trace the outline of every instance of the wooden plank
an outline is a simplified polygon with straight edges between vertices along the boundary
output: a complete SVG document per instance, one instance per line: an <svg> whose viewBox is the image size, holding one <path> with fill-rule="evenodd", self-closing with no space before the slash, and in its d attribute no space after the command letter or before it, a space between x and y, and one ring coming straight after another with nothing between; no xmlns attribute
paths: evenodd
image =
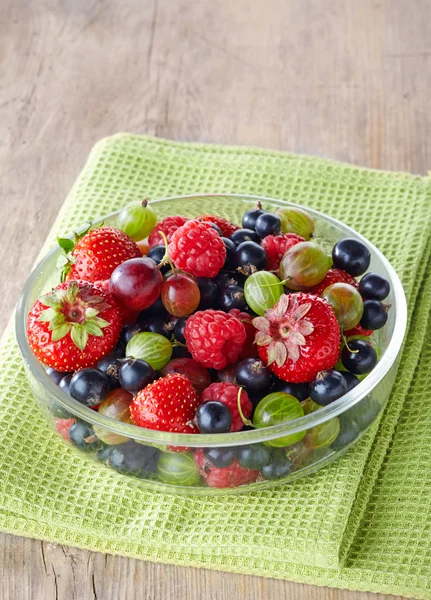
<svg viewBox="0 0 431 600"><path fill-rule="evenodd" d="M325 0L202 0L198 3L191 0L38 0L3 0L0 18L0 183L0 286L3 304L0 326L2 330L46 234L93 144L101 137L124 130L154 134L175 139L253 145L331 157L369 167L425 173L431 164L431 122L428 107L431 85L431 4L426 0ZM64 599L205 598L287 598L357 600L379 596L297 585L286 582L153 564L87 552L0 534L0 598Z"/></svg>

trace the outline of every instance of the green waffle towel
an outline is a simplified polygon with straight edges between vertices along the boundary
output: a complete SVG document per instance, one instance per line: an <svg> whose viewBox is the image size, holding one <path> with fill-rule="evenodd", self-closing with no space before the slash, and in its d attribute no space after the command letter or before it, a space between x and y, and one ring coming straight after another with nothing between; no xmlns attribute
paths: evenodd
<svg viewBox="0 0 431 600"><path fill-rule="evenodd" d="M391 261L403 282L409 306L409 329L394 390L382 420L349 452L330 466L295 483L247 495L200 498L191 498L145 491L119 475L85 459L61 442L42 419L28 388L12 325L8 325L0 351L0 530L100 551L152 560L289 579L314 584L431 598L431 386L429 374L431 355L430 180L408 174L373 171L325 160L262 150L177 143L145 137L123 134L102 140L94 148L85 167L62 208L43 251L52 245L56 237L140 197L153 198L205 192L252 194L286 199L323 211L349 224L373 242ZM230 206L219 205L218 212L229 217Z"/></svg>

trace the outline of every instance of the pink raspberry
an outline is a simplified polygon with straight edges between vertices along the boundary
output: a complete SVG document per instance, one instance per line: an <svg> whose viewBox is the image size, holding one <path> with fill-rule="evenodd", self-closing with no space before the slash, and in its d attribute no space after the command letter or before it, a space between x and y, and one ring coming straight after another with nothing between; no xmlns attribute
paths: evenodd
<svg viewBox="0 0 431 600"><path fill-rule="evenodd" d="M250 357L258 357L257 346L255 343L255 338L256 330L252 324L253 317L247 313L234 308L230 310L228 314L232 315L239 319L243 324L245 328L246 332L246 339L243 347L239 356L239 360Z"/></svg>
<svg viewBox="0 0 431 600"><path fill-rule="evenodd" d="M231 432L240 431L243 427L244 424L238 410L238 393L240 388L241 387L232 383L219 382L217 383L213 383L204 390L201 397L201 402L204 403L210 401L218 401L223 403L230 409L232 416L232 424L230 430ZM245 390L242 389L240 399L241 405L241 409L245 418L249 418L251 414L253 407Z"/></svg>
<svg viewBox="0 0 431 600"><path fill-rule="evenodd" d="M259 471L252 471L241 466L236 459L229 467L221 468L215 467L205 456L202 449L195 451L194 458L201 476L206 480L207 486L217 488L232 488L254 482L259 477Z"/></svg>
<svg viewBox="0 0 431 600"><path fill-rule="evenodd" d="M218 216L214 215L206 215L198 216L198 220L206 222L211 222L218 226L222 232L222 235L227 238L230 238L233 233L239 229L239 227L223 217Z"/></svg>
<svg viewBox="0 0 431 600"><path fill-rule="evenodd" d="M192 355L193 359L200 363L207 368L222 369L227 365L236 362L242 350L246 337L245 327L237 318L222 311L214 310L206 310L197 312L189 317L185 327L184 334L188 349Z"/></svg>
<svg viewBox="0 0 431 600"><path fill-rule="evenodd" d="M283 256L291 247L300 242L305 242L304 238L293 233L287 233L280 235L269 235L264 238L261 243L262 247L266 250L267 256L267 260L266 269L270 271L277 271L279 268L280 262Z"/></svg>
<svg viewBox="0 0 431 600"><path fill-rule="evenodd" d="M197 277L215 277L222 268L224 264L226 256L226 248L220 236L209 224L195 220L187 222L173 233L169 246L169 255L176 267Z"/></svg>
<svg viewBox="0 0 431 600"><path fill-rule="evenodd" d="M180 215L175 216L169 216L164 219L159 223L157 224L148 238L148 242L151 249L154 246L160 245L164 245L164 241L162 237L158 231L162 231L166 236L169 243L173 233L180 227L185 224L188 220L187 218Z"/></svg>

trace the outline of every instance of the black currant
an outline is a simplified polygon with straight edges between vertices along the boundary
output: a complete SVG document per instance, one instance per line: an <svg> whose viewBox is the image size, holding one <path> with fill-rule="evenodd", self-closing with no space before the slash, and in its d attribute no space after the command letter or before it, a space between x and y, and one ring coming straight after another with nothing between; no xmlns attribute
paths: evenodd
<svg viewBox="0 0 431 600"><path fill-rule="evenodd" d="M232 240L228 238L223 237L221 238L224 243L226 250L226 257L223 269L229 270L233 270L235 267L234 257L236 245Z"/></svg>
<svg viewBox="0 0 431 600"><path fill-rule="evenodd" d="M280 450L274 450L271 452L271 456L268 463L261 468L261 473L263 477L268 480L275 480L287 476L293 469L293 465L291 461L285 454L283 450L279 449Z"/></svg>
<svg viewBox="0 0 431 600"><path fill-rule="evenodd" d="M186 341L184 335L184 331L187 321L188 317L183 317L178 319L175 325L173 333L176 340L181 343L186 344Z"/></svg>
<svg viewBox="0 0 431 600"><path fill-rule="evenodd" d="M245 388L247 392L253 394L269 392L274 380L274 375L269 371L261 360L257 358L245 358L237 364L235 376L237 383Z"/></svg>
<svg viewBox="0 0 431 600"><path fill-rule="evenodd" d="M70 392L70 385L72 378L73 374L69 374L64 376L61 380L58 385L60 389L66 393L66 394L71 395Z"/></svg>
<svg viewBox="0 0 431 600"><path fill-rule="evenodd" d="M216 301L216 297L218 290L217 283L213 279L209 278L200 278L196 277L195 280L199 288L200 294L200 301L197 310L206 310L215 307Z"/></svg>
<svg viewBox="0 0 431 600"><path fill-rule="evenodd" d="M347 381L340 372L333 370L326 370L318 373L315 379L309 384L309 395L312 400L321 406L325 406L333 402L342 396L347 393Z"/></svg>
<svg viewBox="0 0 431 600"><path fill-rule="evenodd" d="M374 273L366 273L362 278L359 283L359 291L364 299L369 299L384 300L388 295L390 291L390 284L385 278L378 274Z"/></svg>
<svg viewBox="0 0 431 600"><path fill-rule="evenodd" d="M204 453L205 457L216 467L221 468L225 468L231 465L234 461L235 457L235 453L234 449L230 448L205 448Z"/></svg>
<svg viewBox="0 0 431 600"><path fill-rule="evenodd" d="M217 305L219 309L223 311L228 312L232 309L238 309L242 311L248 307L247 303L245 299L243 286L235 285L229 285L220 291L217 296Z"/></svg>
<svg viewBox="0 0 431 600"><path fill-rule="evenodd" d="M254 230L248 229L238 229L231 235L231 239L235 244L237 246L242 243L246 241L252 241L258 243L260 242L260 238Z"/></svg>
<svg viewBox="0 0 431 600"><path fill-rule="evenodd" d="M119 347L125 347L132 337L138 333L142 332L144 330L140 324L129 324L124 326L121 332L119 342Z"/></svg>
<svg viewBox="0 0 431 600"><path fill-rule="evenodd" d="M216 401L208 401L199 406L196 413L196 421L198 428L201 433L225 433L229 431L232 423L232 415L230 410L224 403Z"/></svg>
<svg viewBox="0 0 431 600"><path fill-rule="evenodd" d="M165 254L165 249L164 245L159 245L151 247L146 256L154 261L158 265L163 258ZM167 273L170 269L170 265L167 263L160 268L161 273Z"/></svg>
<svg viewBox="0 0 431 600"><path fill-rule="evenodd" d="M162 318L154 317L142 326L144 331L158 334L163 336L170 340L172 336L174 328L174 322L165 322Z"/></svg>
<svg viewBox="0 0 431 600"><path fill-rule="evenodd" d="M255 270L262 270L266 268L267 256L265 249L257 243L253 241L245 241L236 248L235 257L235 262L236 266L243 269L245 268L251 272L249 274Z"/></svg>
<svg viewBox="0 0 431 600"><path fill-rule="evenodd" d="M271 455L271 450L262 444L254 444L250 445L237 447L237 460L242 467L252 470L258 470L264 467L269 462Z"/></svg>
<svg viewBox="0 0 431 600"><path fill-rule="evenodd" d="M344 270L354 277L361 275L368 269L370 262L371 255L367 247L359 240L352 238L345 238L336 244L333 249L332 254L333 264L336 268Z"/></svg>
<svg viewBox="0 0 431 600"><path fill-rule="evenodd" d="M157 300L148 308L140 312L138 319L138 324L147 322L150 318L157 317L164 319L169 315L163 304L160 295Z"/></svg>
<svg viewBox="0 0 431 600"><path fill-rule="evenodd" d="M154 381L155 377L155 373L153 369L146 361L138 359L127 359L122 364L119 370L119 382L122 388L132 393L136 393Z"/></svg>
<svg viewBox="0 0 431 600"><path fill-rule="evenodd" d="M256 232L261 239L269 235L277 235L281 233L281 221L279 216L273 213L267 213L260 215L256 221L255 228Z"/></svg>
<svg viewBox="0 0 431 600"><path fill-rule="evenodd" d="M296 383L286 382L282 380L277 379L274 385L273 391L278 391L290 394L296 398L301 402L308 398L308 383Z"/></svg>
<svg viewBox="0 0 431 600"><path fill-rule="evenodd" d="M355 374L367 374L377 365L377 356L376 352L370 343L361 339L349 340L348 346L343 347L341 354L342 363L347 370Z"/></svg>
<svg viewBox="0 0 431 600"><path fill-rule="evenodd" d="M59 371L56 370L50 367L46 367L46 372L50 378L54 381L54 383L58 385L60 382L67 374L63 372Z"/></svg>
<svg viewBox="0 0 431 600"><path fill-rule="evenodd" d="M340 373L344 378L346 380L347 386L347 392L349 392L350 391L360 383L360 380L352 373L348 371L340 371Z"/></svg>
<svg viewBox="0 0 431 600"><path fill-rule="evenodd" d="M97 450L102 446L102 442L97 437L92 426L86 422L80 421L76 421L69 429L68 433L70 441L74 446L83 451L90 452Z"/></svg>
<svg viewBox="0 0 431 600"><path fill-rule="evenodd" d="M255 208L248 211L243 215L242 222L242 227L246 229L254 230L255 228L256 222L259 217L266 212L259 206Z"/></svg>
<svg viewBox="0 0 431 600"><path fill-rule="evenodd" d="M221 236L223 235L221 230L219 226L216 224L210 221L206 221L207 224L209 225Z"/></svg>
<svg viewBox="0 0 431 600"><path fill-rule="evenodd" d="M215 282L219 290L223 290L226 287L230 285L240 285L242 288L247 277L241 273L237 271L231 272L224 271L220 271L213 281Z"/></svg>
<svg viewBox="0 0 431 600"><path fill-rule="evenodd" d="M366 299L363 304L363 313L362 317L360 321L360 325L365 329L372 330L377 330L382 328L386 324L388 316L387 311L384 305L378 300L370 299Z"/></svg>
<svg viewBox="0 0 431 600"><path fill-rule="evenodd" d="M118 356L119 352L115 350L110 353L101 359L96 365L96 367L107 375L109 379L111 388L113 389L119 386L118 375L121 364L121 357Z"/></svg>
<svg viewBox="0 0 431 600"><path fill-rule="evenodd" d="M70 395L76 400L82 404L89 407L97 405L102 401L111 389L110 381L108 376L100 370L96 368L85 368L75 373L72 378L70 384Z"/></svg>
<svg viewBox="0 0 431 600"><path fill-rule="evenodd" d="M182 346L174 346L172 352L172 359L179 358L192 358L191 354L186 347Z"/></svg>

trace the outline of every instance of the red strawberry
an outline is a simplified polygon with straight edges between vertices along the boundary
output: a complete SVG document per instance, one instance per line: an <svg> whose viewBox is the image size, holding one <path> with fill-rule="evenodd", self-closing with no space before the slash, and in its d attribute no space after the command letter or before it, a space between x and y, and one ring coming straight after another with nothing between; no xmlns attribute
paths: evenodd
<svg viewBox="0 0 431 600"><path fill-rule="evenodd" d="M317 296L320 296L327 287L335 283L345 283L349 284L358 289L359 285L355 278L345 271L337 268L331 268L327 273L322 281L317 285L312 288L308 288L307 292Z"/></svg>
<svg viewBox="0 0 431 600"><path fill-rule="evenodd" d="M217 232L207 223L200 222L197 220L192 220L187 222L173 233L169 246L169 255L177 268L198 277L215 277L223 267L226 256L226 248L223 241Z"/></svg>
<svg viewBox="0 0 431 600"><path fill-rule="evenodd" d="M59 371L68 372L94 365L114 348L120 335L121 321L119 308L112 296L97 288L92 284L81 281L71 281L60 284L50 293L42 297L35 303L28 316L27 333L29 345L34 353L41 362Z"/></svg>
<svg viewBox="0 0 431 600"><path fill-rule="evenodd" d="M253 324L258 331L255 338L258 346L258 352L261 359L279 378L289 382L299 383L311 381L319 371L332 368L337 363L340 344L340 328L332 308L326 300L310 294L297 293L288 295L282 295L273 308L264 312L266 316L253 318Z"/></svg>
<svg viewBox="0 0 431 600"><path fill-rule="evenodd" d="M70 442L69 434L69 430L72 425L76 422L76 420L72 418L67 419L61 418L55 420L55 428L57 432L65 441Z"/></svg>
<svg viewBox="0 0 431 600"><path fill-rule="evenodd" d="M300 242L305 242L304 238L294 233L287 233L274 236L275 235L269 235L264 238L261 243L267 254L267 260L266 269L270 271L278 271L282 257L293 246Z"/></svg>
<svg viewBox="0 0 431 600"><path fill-rule="evenodd" d="M175 216L169 216L164 219L159 223L157 224L148 238L148 243L150 248L159 245L164 245L164 241L163 238L159 232L162 231L165 235L169 244L173 233L180 227L185 224L188 220L187 218L180 215Z"/></svg>
<svg viewBox="0 0 431 600"><path fill-rule="evenodd" d="M217 383L213 383L202 392L201 401L203 403L210 401L218 401L223 403L229 408L232 415L232 424L230 430L231 432L240 431L243 427L244 424L238 410L238 393L241 387L232 383L219 382ZM242 389L240 398L242 413L247 420L251 414L253 407L245 390Z"/></svg>
<svg viewBox="0 0 431 600"><path fill-rule="evenodd" d="M180 433L199 433L190 423L194 419L199 400L199 395L188 378L180 374L172 374L160 378L140 391L134 398L130 406L131 420L140 427Z"/></svg>
<svg viewBox="0 0 431 600"><path fill-rule="evenodd" d="M88 231L82 237L76 235L76 243L68 239L58 239L60 245L66 253L63 262L62 279L73 280L83 280L92 282L109 279L116 267L128 259L141 257L142 255L136 243L127 235L119 229L112 227L102 227Z"/></svg>
<svg viewBox="0 0 431 600"><path fill-rule="evenodd" d="M184 333L188 349L191 353L193 358L207 368L222 369L227 365L236 362L246 339L246 334L244 326L237 318L222 311L210 310L196 312L188 318L185 328Z"/></svg>
<svg viewBox="0 0 431 600"><path fill-rule="evenodd" d="M232 315L241 321L244 326L246 333L246 339L238 359L239 360L250 357L257 357L257 347L255 343L255 329L252 323L253 318L250 314L246 313L234 308L229 311L228 314Z"/></svg>
<svg viewBox="0 0 431 600"><path fill-rule="evenodd" d="M220 488L231 488L255 482L259 475L259 471L250 470L241 466L236 458L230 467L220 468L216 467L206 458L202 449L198 449L194 454L194 458L199 471L209 487Z"/></svg>
<svg viewBox="0 0 431 600"><path fill-rule="evenodd" d="M235 225L230 221L222 217L214 215L210 215L206 214L198 217L198 220L205 222L209 222L213 223L219 227L221 231L223 236L229 239L233 233L239 229L239 226Z"/></svg>

